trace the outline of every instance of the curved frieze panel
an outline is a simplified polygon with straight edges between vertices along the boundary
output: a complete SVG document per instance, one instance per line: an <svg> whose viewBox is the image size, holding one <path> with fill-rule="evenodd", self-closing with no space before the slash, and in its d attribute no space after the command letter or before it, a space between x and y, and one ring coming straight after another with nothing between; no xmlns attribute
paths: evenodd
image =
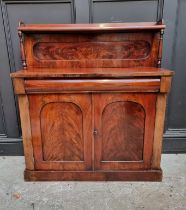
<svg viewBox="0 0 186 210"><path fill-rule="evenodd" d="M127 41L111 42L82 42L78 43L46 42L42 42L36 43L33 47L33 53L36 59L43 60L71 60L102 59L122 59L120 60L127 59L144 59L149 55L151 47L147 41L141 40L125 40Z"/></svg>

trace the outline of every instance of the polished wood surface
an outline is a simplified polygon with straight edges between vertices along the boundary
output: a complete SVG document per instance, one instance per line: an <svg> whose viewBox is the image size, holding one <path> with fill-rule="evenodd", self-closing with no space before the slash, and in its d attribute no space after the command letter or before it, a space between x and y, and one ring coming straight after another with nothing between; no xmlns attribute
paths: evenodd
<svg viewBox="0 0 186 210"><path fill-rule="evenodd" d="M160 167L161 160L162 144L163 137L164 125L165 116L166 108L167 95L165 94L160 94L157 96L156 111L155 123L154 138L153 148L152 165L152 169L159 169Z"/></svg>
<svg viewBox="0 0 186 210"><path fill-rule="evenodd" d="M157 67L161 67L162 47L162 37L165 25L151 22L147 23L126 23L104 24L67 24L47 25L43 24L27 25L22 24L18 28L20 39L22 61L24 69L27 68L28 72L32 68L80 68L97 68L101 67L105 68L112 67L136 67L140 66Z"/></svg>
<svg viewBox="0 0 186 210"><path fill-rule="evenodd" d="M40 115L41 130L43 149L43 160L46 161L84 161L84 156L83 121L83 114L80 108L75 104L71 102L50 102L52 103L45 104L42 108Z"/></svg>
<svg viewBox="0 0 186 210"><path fill-rule="evenodd" d="M23 142L24 153L25 159L26 169L30 170L34 170L35 168L34 163L35 165L35 161L33 153L32 136L30 119L29 106L28 96L24 94L25 95L19 95L18 99L20 114L21 123Z"/></svg>
<svg viewBox="0 0 186 210"><path fill-rule="evenodd" d="M95 165L96 169L108 170L145 169L150 167L151 162L153 138L154 122L156 103L156 94L148 93L147 95L143 94L122 94L120 93L116 94L112 93L106 94L95 94L94 99L94 105L95 115L94 126L97 132L95 136ZM117 156L122 154L123 159L119 160L115 159ZM111 154L113 159L108 159ZM119 105L116 110L114 106ZM103 160L105 156L107 160Z"/></svg>
<svg viewBox="0 0 186 210"><path fill-rule="evenodd" d="M157 79L118 79L116 80L112 79L100 80L96 79L78 80L80 79L72 80L26 80L25 83L25 91L28 93L33 93L46 92L50 93L61 92L86 92L90 91L94 92L101 91L110 91L133 92L158 92L160 89L160 79L156 78Z"/></svg>
<svg viewBox="0 0 186 210"><path fill-rule="evenodd" d="M42 42L35 44L33 48L33 54L37 59L42 60L80 60L91 59L95 60L97 59L101 60L106 59L143 59L149 55L150 51L150 44L146 41L136 41L131 40L112 42L107 41L103 42L88 42L89 40L82 42L77 43L76 39L74 43L69 43L61 42L57 43L52 41L47 43ZM78 38L81 39L81 37Z"/></svg>
<svg viewBox="0 0 186 210"><path fill-rule="evenodd" d="M155 30L164 29L166 25L162 24L158 24L155 22L136 22L134 23L109 23L89 24L22 24L18 27L18 31L27 32L27 33L38 32L59 32L72 31L76 32L87 31L99 32L100 31L106 31L106 32L110 31L131 30L135 31L136 30L144 30L148 29Z"/></svg>
<svg viewBox="0 0 186 210"><path fill-rule="evenodd" d="M90 171L92 172L87 171L81 172L81 171L77 173L77 172L57 171L32 171L26 170L24 176L25 174L25 180L28 181L73 181L71 180L78 181L157 181L162 181L162 171L160 170L140 170L134 171L136 170L128 171L129 170L116 172L110 171L112 172L96 171Z"/></svg>
<svg viewBox="0 0 186 210"><path fill-rule="evenodd" d="M92 165L92 160L91 156L92 150L92 121L91 98L89 94L43 94L37 95L33 94L28 96L29 100L30 108L30 113L32 132L32 139L34 151L34 156L36 160L35 165L35 169L52 170L87 170L91 169Z"/></svg>
<svg viewBox="0 0 186 210"><path fill-rule="evenodd" d="M163 68L147 67L139 67L137 68L69 68L67 69L63 68L59 69L41 68L35 68L29 69L29 71L25 70L21 70L17 72L13 73L11 73L11 77L14 78L32 78L36 79L41 78L93 78L127 78L144 77L148 77L155 76L159 77L164 76L169 76L171 77L174 73L173 71L167 70Z"/></svg>
<svg viewBox="0 0 186 210"><path fill-rule="evenodd" d="M145 119L145 112L143 107L138 103L124 100L123 102L120 97L120 101L114 101L110 103L105 106L102 112L102 148L104 148L102 151L102 162L109 161L115 161L113 162L122 161L143 161L143 146Z"/></svg>
<svg viewBox="0 0 186 210"><path fill-rule="evenodd" d="M72 33L54 34L43 33L33 34L25 34L24 37L25 41L24 43L26 59L26 63L28 70L31 68L90 68L97 68L101 67L105 68L112 67L125 67L146 66L157 67L158 63L158 59L159 47L161 39L160 40L161 35L159 31L154 31L150 30L145 32L137 32L133 31L131 32L125 31L117 33L111 32L113 33L80 33L76 34Z"/></svg>
<svg viewBox="0 0 186 210"><path fill-rule="evenodd" d="M64 180L99 181L162 181L162 173L160 165L163 129L167 94L170 89L173 72L165 69L161 68L163 32L165 25L154 23L119 23L117 24L69 24L51 25L23 24L18 28L19 32L22 56L23 69L11 74L14 84L15 92L18 96L20 110L26 164L25 181L60 181Z"/></svg>

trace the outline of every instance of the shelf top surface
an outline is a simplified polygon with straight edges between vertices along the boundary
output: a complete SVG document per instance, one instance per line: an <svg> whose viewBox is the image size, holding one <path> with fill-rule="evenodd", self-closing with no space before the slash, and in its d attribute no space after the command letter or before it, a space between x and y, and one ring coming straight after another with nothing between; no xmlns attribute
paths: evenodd
<svg viewBox="0 0 186 210"><path fill-rule="evenodd" d="M163 24L159 24L156 22L137 22L133 23L108 23L88 24L21 24L18 28L18 30L26 33L31 32L65 32L86 31L90 32L99 31L113 31L132 30L160 30L165 28L165 25Z"/></svg>
<svg viewBox="0 0 186 210"><path fill-rule="evenodd" d="M137 67L135 68L78 68L58 69L48 69L42 68L34 69L20 70L16 72L11 74L12 79L13 78L121 78L142 77L152 77L167 76L171 76L175 73L172 71L161 68L147 67Z"/></svg>

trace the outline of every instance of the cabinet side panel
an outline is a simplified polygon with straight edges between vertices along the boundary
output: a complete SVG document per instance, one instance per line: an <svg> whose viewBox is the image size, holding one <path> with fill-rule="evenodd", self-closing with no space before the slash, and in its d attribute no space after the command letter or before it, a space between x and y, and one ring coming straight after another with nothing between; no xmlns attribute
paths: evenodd
<svg viewBox="0 0 186 210"><path fill-rule="evenodd" d="M31 129L30 118L29 107L29 103L27 95L22 94L24 95L19 95L18 98L20 114L21 122L22 132L23 140L24 152L26 167L26 169L30 170L34 170L34 157L33 153L32 136Z"/></svg>

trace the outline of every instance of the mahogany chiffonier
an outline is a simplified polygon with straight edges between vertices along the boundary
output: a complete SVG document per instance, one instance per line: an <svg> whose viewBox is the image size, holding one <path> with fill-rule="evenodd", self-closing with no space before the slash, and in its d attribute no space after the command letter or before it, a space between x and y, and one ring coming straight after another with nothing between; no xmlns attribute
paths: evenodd
<svg viewBox="0 0 186 210"><path fill-rule="evenodd" d="M26 163L25 180L30 181L63 180L80 180L91 181L95 180L158 181L162 181L162 172L160 164L165 111L167 94L170 88L173 72L161 68L162 46L163 33L165 25L160 23L152 22L142 23L86 24L35 25L31 24L27 25L21 24L18 28L22 58L23 70L10 74L13 79L15 92L18 96L25 158Z"/></svg>

